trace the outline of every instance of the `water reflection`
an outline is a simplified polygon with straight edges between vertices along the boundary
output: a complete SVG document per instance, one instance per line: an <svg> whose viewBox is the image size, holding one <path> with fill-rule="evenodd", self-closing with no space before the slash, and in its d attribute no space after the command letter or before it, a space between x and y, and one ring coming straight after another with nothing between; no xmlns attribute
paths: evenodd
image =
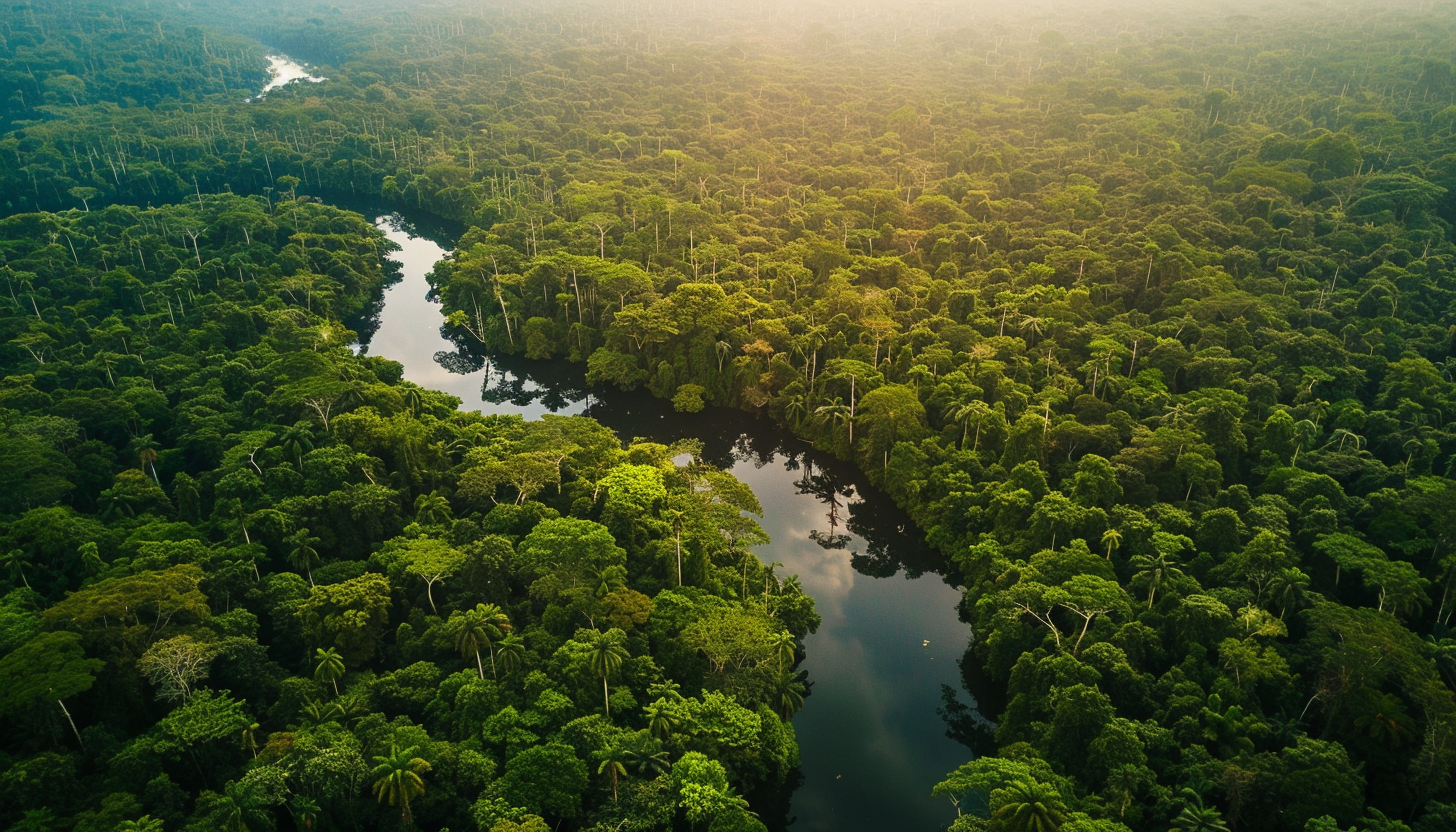
<svg viewBox="0 0 1456 832"><path fill-rule="evenodd" d="M277 89L294 82L320 83L326 81L326 78L312 76L306 68L306 64L301 64L289 58L279 55L268 55L269 71L271 79L253 100L260 99L266 96L268 92Z"/></svg>
<svg viewBox="0 0 1456 832"><path fill-rule="evenodd" d="M400 248L401 279L385 291L375 331L361 349L401 362L410 381L459 396L464 408L536 418L546 413L590 414L622 437L669 443L686 437L700 442L702 460L728 470L752 487L765 509L760 523L774 541L756 553L766 562L782 562L781 575L795 574L816 603L823 625L807 641L805 667L815 686L794 723L801 744L803 781L791 799L792 830L942 830L954 814L949 804L930 798L931 787L968 756L965 747L948 739L937 712L943 684L961 688L958 663L971 634L955 615L960 593L937 575L944 562L886 496L866 486L858 469L817 451L763 418L737 411L717 410L691 415L675 413L669 403L641 393L587 389L580 367L505 357L481 358L446 340L439 307L430 297L426 274L445 251L397 218L382 217L377 223ZM763 807L765 821L776 826L773 807Z"/></svg>

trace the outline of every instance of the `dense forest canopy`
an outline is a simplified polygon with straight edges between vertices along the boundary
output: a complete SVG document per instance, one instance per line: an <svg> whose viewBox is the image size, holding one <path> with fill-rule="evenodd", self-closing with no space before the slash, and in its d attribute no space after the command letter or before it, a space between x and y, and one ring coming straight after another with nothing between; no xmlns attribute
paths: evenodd
<svg viewBox="0 0 1456 832"><path fill-rule="evenodd" d="M621 442L587 419L524 421L457 413L455 400L402 382L398 365L346 348L388 275L386 241L358 215L327 206L370 198L468 228L433 275L447 330L463 350L578 362L591 382L648 390L690 413L712 405L752 410L858 465L905 508L949 562L976 635L963 663L986 713L947 700L948 730L978 752L934 790L957 805L953 830L1427 832L1456 827L1456 437L1445 418L1456 414L1456 6L1448 2L1043 6L1014 11L945 5L645 4L151 4L72 1L12 5L0 15L0 70L11 93L0 116L0 234L4 561L13 585L3 604L3 710L15 726L2 749L14 797L3 820L21 829L420 828L751 829L777 824L770 795L793 781L800 640L817 624L810 599L743 554L759 504L740 482L690 460L691 447ZM272 48L321 64L329 81L256 95Z"/></svg>

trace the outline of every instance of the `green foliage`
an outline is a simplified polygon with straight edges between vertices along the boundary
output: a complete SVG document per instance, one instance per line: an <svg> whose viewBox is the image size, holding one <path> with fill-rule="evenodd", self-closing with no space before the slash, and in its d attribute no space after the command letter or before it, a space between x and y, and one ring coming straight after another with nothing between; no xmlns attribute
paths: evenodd
<svg viewBox="0 0 1456 832"><path fill-rule="evenodd" d="M737 484L646 445L627 450L585 420L504 421L453 412L449 400L400 382L397 364L352 354L348 329L386 283L385 244L363 217L324 206L310 195L367 196L468 224L456 254L433 271L448 330L466 348L584 363L589 382L650 390L686 413L719 404L765 413L867 471L947 555L977 637L968 661L1008 694L991 755L936 788L965 811L955 828L1099 830L1369 828L1442 828L1454 773L1453 645L1452 330L1456 152L1450 25L1431 4L1219 11L1092 5L1059 13L1055 32L1028 16L990 22L958 8L890 37L875 14L762 33L735 4L655 17L652 51L601 34L630 25L617 11L443 10L321 9L208 3L183 11L81 2L17 6L4 14L0 116L0 453L0 567L13 592L0 613L17 781L59 742L38 678L109 749L76 772L87 788L129 788L169 828L266 827L283 806L301 824L393 825L393 811L370 808L367 760L413 746L433 770L427 795L407 796L422 828L620 824L566 726L597 707L596 681L622 732L644 731L673 774L619 795L654 824L755 828L731 790L783 770L777 720L803 701L777 639L817 627L810 599L792 589L750 604L758 503ZM198 27L198 18L330 61L328 84L240 101L263 80L264 52L250 39ZM23 794L6 824L143 824L124 798L54 808ZM505 774L487 787L465 761L477 741ZM193 818L156 796L172 780L197 797ZM257 721L258 761L235 746ZM142 679L180 703L164 715ZM571 788L537 794L549 770ZM267 777L289 770L287 802ZM253 629L213 613L251 613Z"/></svg>
<svg viewBox="0 0 1456 832"><path fill-rule="evenodd" d="M587 764L577 757L570 746L558 742L531 747L512 757L507 763L500 784L502 796L513 805L519 805L538 815L559 819L576 817L580 811L582 793L587 789Z"/></svg>

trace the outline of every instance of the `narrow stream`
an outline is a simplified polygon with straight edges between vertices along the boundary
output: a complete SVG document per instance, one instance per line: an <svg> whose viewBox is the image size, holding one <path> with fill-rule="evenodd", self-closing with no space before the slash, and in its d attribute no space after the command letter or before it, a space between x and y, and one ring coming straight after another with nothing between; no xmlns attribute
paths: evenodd
<svg viewBox="0 0 1456 832"><path fill-rule="evenodd" d="M765 562L781 562L780 575L798 574L824 622L805 642L812 692L794 722L801 750L803 783L793 794L790 812L794 831L877 832L884 829L942 831L955 814L946 802L930 797L931 787L970 756L964 747L946 738L937 710L942 684L960 689L959 664L971 633L955 614L960 594L933 571L940 564L903 513L883 495L867 487L854 467L819 453L771 423L737 411L713 409L694 415L675 414L667 403L645 395L586 389L580 367L506 359L481 364L459 355L443 336L440 306L430 298L425 276L448 251L433 241L410 234L401 217L379 217L375 223L402 249L396 254L404 279L386 290L376 329L361 349L402 363L408 380L460 397L464 409L536 418L545 413L582 414L596 418L624 439L639 437L666 442L687 436L703 441L705 460L727 469L754 489L765 510L761 524L774 541L756 552Z"/></svg>

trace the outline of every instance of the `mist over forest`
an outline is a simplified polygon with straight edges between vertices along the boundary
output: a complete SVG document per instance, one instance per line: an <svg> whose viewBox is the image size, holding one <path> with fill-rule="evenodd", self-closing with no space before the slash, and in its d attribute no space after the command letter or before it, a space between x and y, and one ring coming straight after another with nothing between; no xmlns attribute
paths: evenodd
<svg viewBox="0 0 1456 832"><path fill-rule="evenodd" d="M1456 818L1456 312L1456 2L639 2L12 1L0 9L0 765L0 828L36 832L709 830L932 829L973 832L1441 832ZM402 360L397 293L406 284L439 306L410 333L444 340L427 368ZM843 613L854 596L896 599L887 615L971 632L952 646ZM480 412L413 380L440 369L481 380ZM441 245L441 259L411 277L405 237ZM955 763L928 776L910 763L949 739ZM763 497L781 470L793 471L793 496ZM929 690L916 720L885 714Z"/></svg>

